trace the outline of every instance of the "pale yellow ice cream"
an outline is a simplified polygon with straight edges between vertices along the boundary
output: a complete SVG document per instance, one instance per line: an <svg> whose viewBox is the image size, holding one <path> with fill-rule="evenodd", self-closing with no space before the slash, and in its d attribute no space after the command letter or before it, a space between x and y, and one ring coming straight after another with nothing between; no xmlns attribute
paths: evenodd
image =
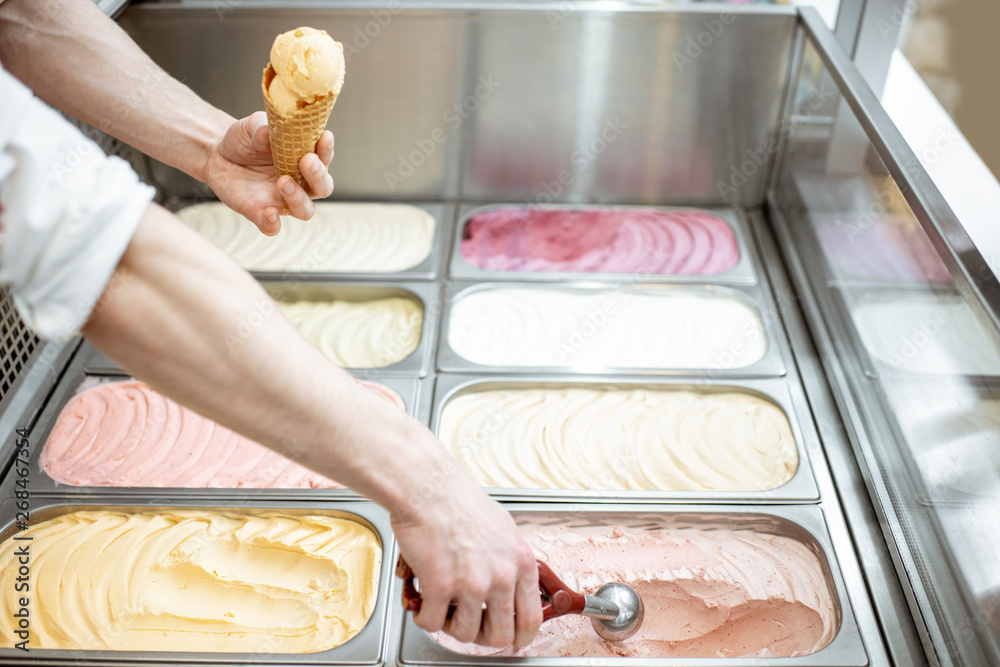
<svg viewBox="0 0 1000 667"><path fill-rule="evenodd" d="M5 648L16 644L18 598L14 595L18 566L17 548L30 545L30 593L26 593L30 620L30 648L56 649L281 653L307 653L328 650L353 638L367 623L376 605L382 550L376 534L358 522L318 515L291 515L278 512L246 513L205 510L162 510L146 512L112 511L77 511L34 525L0 545L0 587L11 594L0 595L0 641Z"/></svg>
<svg viewBox="0 0 1000 667"><path fill-rule="evenodd" d="M416 298L392 297L360 302L341 301L327 302L305 301L289 302L277 301L278 306L307 339L338 365L348 368L375 368L387 366L403 360L415 351L420 341L424 308Z"/></svg>
<svg viewBox="0 0 1000 667"><path fill-rule="evenodd" d="M331 94L339 94L345 78L345 63L342 45L334 40L324 31L306 27L301 27L276 36L270 52L270 63L276 74L268 88L269 95L282 114L288 114Z"/></svg>
<svg viewBox="0 0 1000 667"><path fill-rule="evenodd" d="M748 393L706 393L680 390L608 389L579 387L562 389L531 388L481 391L461 395L446 402L438 430L441 441L483 486L519 488L637 490L660 491L756 491L777 488L793 477L798 465L796 445L787 417L776 404Z"/></svg>
<svg viewBox="0 0 1000 667"><path fill-rule="evenodd" d="M310 272L393 272L409 269L424 261L431 253L434 236L435 219L427 211L410 205L317 202L315 215L308 221L284 218L280 232L274 237L265 236L243 216L217 201L186 207L177 212L178 217L222 249L244 268L251 270Z"/></svg>

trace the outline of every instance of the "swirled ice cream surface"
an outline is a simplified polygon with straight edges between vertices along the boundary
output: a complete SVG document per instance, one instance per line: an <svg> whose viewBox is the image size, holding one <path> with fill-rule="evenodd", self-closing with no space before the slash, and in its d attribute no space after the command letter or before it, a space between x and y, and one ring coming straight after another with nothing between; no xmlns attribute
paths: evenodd
<svg viewBox="0 0 1000 667"><path fill-rule="evenodd" d="M391 297L364 301L276 301L279 308L310 342L337 364L346 368L379 368L402 361L416 350L420 341L423 319L423 307L417 298Z"/></svg>
<svg viewBox="0 0 1000 667"><path fill-rule="evenodd" d="M317 203L314 217L306 222L287 216L282 218L281 231L274 237L264 236L253 223L220 202L210 202L183 208L176 214L186 223L222 249L244 268L251 270L310 272L392 272L406 270L419 264L431 254L435 221L427 211L413 206L396 204Z"/></svg>
<svg viewBox="0 0 1000 667"><path fill-rule="evenodd" d="M447 341L458 355L474 363L493 366L554 367L728 369L748 367L764 357L768 342L758 310L746 300L732 294L682 290L628 289L624 290L490 287L459 295L451 307Z"/></svg>
<svg viewBox="0 0 1000 667"><path fill-rule="evenodd" d="M308 653L327 650L349 641L361 631L375 609L382 553L376 533L356 521L319 515L289 515L277 511L255 514L226 511L177 509L150 511L75 511L36 524L0 545L0 585L13 592L18 569L16 547L30 543L31 554L29 610L32 648L58 649L278 653ZM0 635L6 647L14 645L14 595L4 595L1 601Z"/></svg>
<svg viewBox="0 0 1000 667"><path fill-rule="evenodd" d="M798 467L798 455L788 419L778 405L750 393L709 393L675 390L565 388L564 389L527 388L477 391L460 395L446 402L438 429L439 438L483 486L518 488L645 490L684 491L747 491L773 489L789 481Z"/></svg>
<svg viewBox="0 0 1000 667"><path fill-rule="evenodd" d="M43 470L58 483L79 486L215 488L336 488L342 485L202 416L154 391L141 381L105 382L80 392L63 407L39 457ZM364 383L369 388L403 408L402 399L386 386Z"/></svg>
<svg viewBox="0 0 1000 667"><path fill-rule="evenodd" d="M600 639L585 616L564 616L543 623L535 640L521 651L503 650L500 655L555 657L788 657L812 654L829 644L838 631L839 619L835 602L818 555L808 546L791 538L749 530L683 528L647 530L614 525L568 526L540 518L520 528L538 558L546 562L569 587L591 595L605 582L618 581L633 587L644 601L645 619L636 636L617 644ZM434 639L457 652L483 655L496 650L459 642L439 633Z"/></svg>
<svg viewBox="0 0 1000 667"><path fill-rule="evenodd" d="M701 275L721 274L733 269L739 260L740 253L733 230L725 220L707 211L692 209L611 208L555 209L531 207L507 207L476 213L464 226L461 247L462 257L478 268L499 271L542 271Z"/></svg>

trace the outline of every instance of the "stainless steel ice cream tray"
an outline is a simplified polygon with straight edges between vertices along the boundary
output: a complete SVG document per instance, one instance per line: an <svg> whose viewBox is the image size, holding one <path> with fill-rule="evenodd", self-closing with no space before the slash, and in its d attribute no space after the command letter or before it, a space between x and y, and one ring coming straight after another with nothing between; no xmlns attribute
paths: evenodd
<svg viewBox="0 0 1000 667"><path fill-rule="evenodd" d="M424 210L434 218L433 237L428 255L417 264L409 268L390 272L370 272L366 271L336 272L317 270L269 270L247 269L260 280L273 281L297 280L306 279L352 281L386 281L433 280L439 277L449 231L454 224L455 206L449 203L371 202L352 202L337 199L344 203L405 204ZM190 199L177 199L166 202L169 208L177 212L190 205L203 202Z"/></svg>
<svg viewBox="0 0 1000 667"><path fill-rule="evenodd" d="M304 281L300 282L263 282L262 285L277 302L300 301L352 301L357 302L396 297L419 300L423 312L423 316L419 342L416 349L405 358L394 363L368 368L352 368L366 373L364 379L376 380L383 376L404 374L423 376L429 371L436 321L435 297L437 293L436 286L431 283L397 283L393 282L358 284L351 284L322 281ZM383 352L389 357L395 354L392 349Z"/></svg>
<svg viewBox="0 0 1000 667"><path fill-rule="evenodd" d="M436 366L438 371L472 373L527 372L539 374L596 374L677 375L701 377L709 380L736 377L762 377L781 376L786 373L785 358L787 342L781 329L781 312L791 304L775 304L768 289L762 286L671 285L626 282L618 283L583 282L565 283L493 282L481 283L449 282L442 285L441 301L445 311L441 319ZM551 290L582 295L607 295L604 303L606 321L610 321L619 307L630 298L637 295L677 294L710 298L728 298L746 306L756 314L760 328L741 329L736 339L729 341L725 349L713 355L713 362L699 367L601 367L571 363L573 356L567 352L565 365L527 366L510 363L503 365L486 365L470 361L453 348L451 338L454 308L460 302L471 295L493 290ZM600 332L601 324L587 321L571 322L559 334L569 352L588 344L587 332ZM763 355L756 362L740 367L728 367L729 358L740 354L760 336L762 330L765 339ZM621 347L627 347L635 341L621 340ZM544 326L543 322L530 322L534 325ZM573 336L582 340L579 346Z"/></svg>
<svg viewBox="0 0 1000 667"><path fill-rule="evenodd" d="M522 202L481 206L470 204L461 205L450 238L450 255L448 276L455 280L471 280L494 281L519 280L563 282L568 281L601 281L619 282L625 280L648 283L704 283L745 285L757 283L755 254L751 248L747 231L747 222L740 211L729 208L695 207L690 208L655 206L540 204ZM469 262L462 254L462 244L465 227L472 217L483 212L508 208L527 208L549 210L583 211L596 209L626 212L630 210L647 210L662 211L695 210L710 214L723 220L734 233L739 256L735 265L728 271L717 274L662 274L640 271L629 273L574 272L558 271L503 271L482 269Z"/></svg>
<svg viewBox="0 0 1000 667"><path fill-rule="evenodd" d="M199 509L247 514L275 511L293 515L323 515L354 520L374 531L382 547L378 590L374 609L366 625L356 636L341 645L325 651L297 654L262 652L252 653L160 652L61 650L30 647L29 653L13 648L0 648L0 664L90 665L181 664L216 665L275 664L324 665L380 665L386 662L389 631L390 597L397 551L387 512L377 505L367 502L338 503L326 502L304 502L284 503L267 500L209 499L170 499L152 496L139 500L96 495L85 499L47 498L33 501L30 512L29 526L66 513L83 510L104 511L126 510L146 512L161 510ZM5 540L16 534L13 498L6 494L0 502L0 538ZM267 643L262 641L262 650L266 651Z"/></svg>
<svg viewBox="0 0 1000 667"><path fill-rule="evenodd" d="M438 290L435 283L372 282L368 283L346 283L307 279L278 282L263 282L262 285L275 301L315 301L319 302L346 301L364 301L396 297L401 297L418 301L423 311L419 343L413 352L397 362L375 367L347 369L366 380L378 381L382 378L393 376L416 377L426 375L430 368L430 362L434 347L438 306L437 298ZM87 368L88 372L109 373L122 372L119 366L102 355L95 355ZM387 350L386 354L395 354L395 350Z"/></svg>
<svg viewBox="0 0 1000 667"><path fill-rule="evenodd" d="M80 389L83 383L120 382L131 378L123 374L113 375L89 373L85 370L91 367L92 355L100 353L86 345L80 351L49 398L28 439L30 443L29 474L29 488L32 495L80 498L101 495L114 497L143 498L154 496L174 499L181 498L219 497L241 499L251 496L263 498L292 498L299 500L322 498L353 501L361 496L347 488L259 488L245 487L229 488L193 487L76 486L59 483L52 479L41 466L40 457L49 436L63 408ZM399 394L409 412L425 424L429 422L431 385L417 378L395 377L381 377L378 381ZM9 480L15 478L15 466L7 474Z"/></svg>
<svg viewBox="0 0 1000 667"><path fill-rule="evenodd" d="M519 521L534 520L570 526L622 526L645 530L693 527L706 530L729 529L747 529L789 538L801 543L818 556L826 583L833 596L837 628L836 634L828 645L811 655L779 658L651 658L629 657L596 658L471 656L457 653L439 644L426 632L416 626L410 614L405 616L399 659L400 664L435 665L533 665L559 667L571 665L585 667L616 665L659 667L678 665L697 665L736 667L774 665L863 667L869 662L840 567L855 567L849 558L845 566L840 563L821 508L805 506L771 506L767 507L686 505L682 506L621 506L587 504L556 506L545 504L511 504L507 506Z"/></svg>
<svg viewBox="0 0 1000 667"><path fill-rule="evenodd" d="M781 486L766 490L724 491L645 491L614 489L559 489L492 487L487 490L495 497L507 500L547 502L658 503L672 502L681 503L800 503L817 502L820 496L806 444L819 442L808 406L794 400L788 389L785 379L773 378L735 380L696 380L602 376L533 376L503 375L471 378L465 375L439 374L436 381L431 429L439 438L443 412L450 401L460 396L482 391L512 389L553 389L574 388L677 391L690 391L706 393L740 392L772 402L787 417L797 451L797 466L791 478Z"/></svg>

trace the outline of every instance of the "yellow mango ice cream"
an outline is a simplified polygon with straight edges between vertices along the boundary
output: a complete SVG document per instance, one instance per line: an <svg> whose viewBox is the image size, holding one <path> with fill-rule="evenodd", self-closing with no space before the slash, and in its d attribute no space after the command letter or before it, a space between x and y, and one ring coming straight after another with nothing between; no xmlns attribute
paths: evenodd
<svg viewBox="0 0 1000 667"><path fill-rule="evenodd" d="M339 94L344 82L346 68L342 45L331 38L325 31L306 27L302 27L277 35L270 52L270 64L276 74L267 88L272 101L282 114L288 114L330 94Z"/></svg>
<svg viewBox="0 0 1000 667"><path fill-rule="evenodd" d="M29 603L31 648L89 650L282 653L307 653L327 650L347 642L363 629L375 608L383 549L374 532L356 521L316 515L293 515L270 511L251 513L191 509L135 512L113 510L72 512L32 526L0 544L0 588L13 593L18 573L17 549L29 544L31 554ZM16 645L18 599L12 594L0 596L0 639L6 648Z"/></svg>

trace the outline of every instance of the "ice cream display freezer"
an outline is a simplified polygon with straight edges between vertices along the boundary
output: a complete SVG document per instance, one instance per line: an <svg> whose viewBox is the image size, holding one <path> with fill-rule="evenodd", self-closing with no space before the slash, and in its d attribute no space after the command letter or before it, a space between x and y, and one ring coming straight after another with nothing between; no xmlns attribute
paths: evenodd
<svg viewBox="0 0 1000 667"><path fill-rule="evenodd" d="M4 370L0 394L0 585L13 586L15 537L35 536L49 602L26 605L38 626L28 653L16 648L19 604L12 589L0 593L0 664L673 665L983 665L1000 663L1000 290L989 267L817 13L785 6L603 2L377 3L174 0L133 3L117 20L164 69L237 118L261 108L260 76L274 35L304 25L325 30L343 43L348 75L327 127L336 134L335 200L310 223L292 224L270 246L190 178L160 163L144 162L163 203L252 272L310 341L427 425L514 515L535 551L582 591L603 578L627 579L646 597L646 629L632 643L606 644L570 621L552 622L524 653L474 650L420 630L402 609L391 567L398 551L385 513L353 492L324 482L162 399L80 339L57 345L33 339L2 299ZM289 547L282 536L331 522L365 540L330 552L359 565L343 575L367 595L360 611L333 611L335 624L309 624L314 590L339 586L315 573L311 537ZM146 601L135 609L80 584L85 578ZM242 643L197 639L194 625L212 634L255 638ZM231 549L230 532L256 541L254 549ZM263 470L234 474L236 462L259 461ZM145 540L148 525L180 538ZM199 470L185 468L183 451L198 452Z"/></svg>

